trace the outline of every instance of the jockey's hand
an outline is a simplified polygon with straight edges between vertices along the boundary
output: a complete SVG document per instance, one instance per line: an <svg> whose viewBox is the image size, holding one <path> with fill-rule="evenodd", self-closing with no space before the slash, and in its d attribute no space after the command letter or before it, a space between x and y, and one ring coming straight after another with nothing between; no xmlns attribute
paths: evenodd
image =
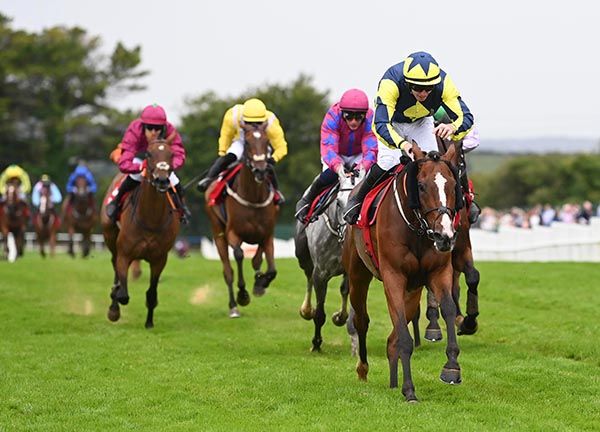
<svg viewBox="0 0 600 432"><path fill-rule="evenodd" d="M269 157L268 159L267 157L267 164L272 165L270 166L274 166L276 163L275 159L273 157Z"/></svg>
<svg viewBox="0 0 600 432"><path fill-rule="evenodd" d="M411 161L414 161L414 155L412 147L413 147L412 142L406 141L405 141L401 143L400 148L402 155L400 158L400 162L404 165L405 165Z"/></svg>
<svg viewBox="0 0 600 432"><path fill-rule="evenodd" d="M339 179L340 183L343 183L346 179L346 178L351 176L351 173L347 173L343 165L341 165L337 168L337 172Z"/></svg>
<svg viewBox="0 0 600 432"><path fill-rule="evenodd" d="M442 123L435 127L433 131L434 134L443 139L448 139L456 131L454 126L451 124L444 124Z"/></svg>

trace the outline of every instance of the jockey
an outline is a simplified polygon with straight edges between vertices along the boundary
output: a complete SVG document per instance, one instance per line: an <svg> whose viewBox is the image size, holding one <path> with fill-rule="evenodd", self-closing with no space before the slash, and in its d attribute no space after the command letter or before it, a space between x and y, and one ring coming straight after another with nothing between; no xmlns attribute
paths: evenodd
<svg viewBox="0 0 600 432"><path fill-rule="evenodd" d="M430 54L423 52L417 52L409 55L404 61L390 67L384 74L379 83L376 100L374 123L375 132L378 138L378 150L377 163L373 165L354 195L350 198L344 211L344 219L351 224L356 223L360 213L361 204L369 190L374 186L384 173L398 164L403 152L411 153L411 140L415 141L424 152L438 151L435 135L443 139L450 138L457 141L465 137L473 125L473 117L451 78L442 70ZM443 105L452 122L435 126L432 115L438 110Z"/></svg>
<svg viewBox="0 0 600 432"><path fill-rule="evenodd" d="M301 222L305 223L307 214L312 202L322 190L338 181L338 177L342 180L352 174L344 169L353 165L358 170L366 173L377 160L377 140L372 130L373 110L369 108L368 96L361 90L357 89L350 89L343 94L339 102L332 105L327 112L321 126L321 138L320 147L322 166L322 173L312 183L309 190L297 203L295 217Z"/></svg>
<svg viewBox="0 0 600 432"><path fill-rule="evenodd" d="M5 169L0 176L0 195L4 196L6 193L8 183L16 179L18 182L18 186L19 196L22 200L26 201L26 195L31 191L31 185L29 176L24 169L19 166L15 164L11 164Z"/></svg>
<svg viewBox="0 0 600 432"><path fill-rule="evenodd" d="M96 182L92 173L85 163L84 161L79 161L73 172L69 176L66 187L66 192L69 194L68 199L70 202L76 191L76 180L80 177L85 178L87 183L88 189L88 193L92 196L96 193L97 189Z"/></svg>
<svg viewBox="0 0 600 432"><path fill-rule="evenodd" d="M223 120L219 140L218 157L213 163L205 177L198 182L197 189L203 193L208 187L227 166L241 158L244 151L244 135L241 131L242 124L251 124L257 127L265 122L269 123L266 130L273 152L268 159L268 168L271 181L279 196L278 204L283 204L285 200L278 188L278 183L273 166L287 155L287 143L285 139L283 130L276 115L267 109L264 103L260 99L253 98L247 100L242 104L235 105L227 110Z"/></svg>
<svg viewBox="0 0 600 432"><path fill-rule="evenodd" d="M471 194L471 204L469 210L469 221L472 226L476 222L481 212L481 210L475 201L473 200L474 196L472 189L469 185L469 181L467 173L466 161L464 154L468 153L474 150L479 146L480 142L478 127L474 126L471 129L463 139L463 146L462 144L463 153L461 156L461 166L459 171L461 184L464 192ZM449 124L453 122L442 105L434 114L435 125L436 124L444 123Z"/></svg>
<svg viewBox="0 0 600 432"><path fill-rule="evenodd" d="M167 121L167 117L163 108L156 104L145 107L142 111L140 117L130 123L119 146L121 153L118 159L118 165L121 172L128 174L119 186L118 193L106 207L107 216L115 223L119 212L120 202L124 194L132 190L139 185L142 179L142 161L135 156L140 152L146 152L149 142L159 138L165 138L175 134L171 147L173 155L172 164L173 171L170 176L171 185L175 188L169 188L168 192L177 206L181 211L181 222L187 224L191 214L184 201L184 190L174 171L182 167L185 161L186 154L181 137L173 125ZM111 155L111 159L115 160L117 154L115 149Z"/></svg>
<svg viewBox="0 0 600 432"><path fill-rule="evenodd" d="M62 195L59 189L55 183L51 181L50 177L46 174L43 174L40 179L33 187L31 200L33 205L38 208L40 204L41 193L43 188L47 188L50 193L50 200L53 204L58 205L62 200Z"/></svg>

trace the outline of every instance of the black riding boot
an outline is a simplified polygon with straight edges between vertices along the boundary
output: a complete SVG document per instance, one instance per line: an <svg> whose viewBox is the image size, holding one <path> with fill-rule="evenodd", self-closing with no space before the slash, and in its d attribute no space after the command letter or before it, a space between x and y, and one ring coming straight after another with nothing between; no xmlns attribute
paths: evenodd
<svg viewBox="0 0 600 432"><path fill-rule="evenodd" d="M463 191L463 195L465 198L465 204L466 202L466 196L471 194L471 202L470 206L468 210L468 219L471 226L476 223L481 212L481 210L477 203L474 200L474 195L472 190L470 186L469 187L469 182L467 174L465 169L462 175L460 181Z"/></svg>
<svg viewBox="0 0 600 432"><path fill-rule="evenodd" d="M127 175L120 185L118 190L118 194L113 199L106 207L106 211L107 215L113 223L116 223L120 208L120 202L124 194L132 190L139 185L139 182Z"/></svg>
<svg viewBox="0 0 600 432"><path fill-rule="evenodd" d="M286 202L285 198L283 194L279 189L278 185L278 181L273 165L269 164L267 169L268 171L270 180L273 187L277 193L279 197L276 203L274 204L282 205Z"/></svg>
<svg viewBox="0 0 600 432"><path fill-rule="evenodd" d="M359 186L357 191L350 197L344 210L344 214L343 216L347 223L351 224L355 224L359 217L362 203L367 194L386 171L382 169L378 164L373 164L365 178Z"/></svg>
<svg viewBox="0 0 600 432"><path fill-rule="evenodd" d="M311 205L313 201L324 188L329 185L322 181L321 176L318 176L313 182L310 187L307 193L297 202L296 206L296 210L295 217L298 221L302 223L307 223L306 218Z"/></svg>
<svg viewBox="0 0 600 432"><path fill-rule="evenodd" d="M205 192L208 187L226 167L237 159L236 155L232 153L228 153L224 155L219 157L215 161L209 169L207 174L204 178L199 181L197 185L197 189L201 192Z"/></svg>
<svg viewBox="0 0 600 432"><path fill-rule="evenodd" d="M175 187L175 191L170 187L169 192L177 207L181 212L180 223L187 225L189 222L189 218L191 217L191 213L185 202L184 197L184 190L180 182Z"/></svg>

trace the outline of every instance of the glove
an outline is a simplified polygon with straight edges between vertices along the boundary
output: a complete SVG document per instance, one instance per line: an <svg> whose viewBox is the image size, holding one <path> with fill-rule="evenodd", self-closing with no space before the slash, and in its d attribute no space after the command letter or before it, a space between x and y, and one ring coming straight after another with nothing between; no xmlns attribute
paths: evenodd
<svg viewBox="0 0 600 432"><path fill-rule="evenodd" d="M268 159L267 157L267 164L269 164L269 165L273 166L277 163L276 162L273 157L269 157Z"/></svg>

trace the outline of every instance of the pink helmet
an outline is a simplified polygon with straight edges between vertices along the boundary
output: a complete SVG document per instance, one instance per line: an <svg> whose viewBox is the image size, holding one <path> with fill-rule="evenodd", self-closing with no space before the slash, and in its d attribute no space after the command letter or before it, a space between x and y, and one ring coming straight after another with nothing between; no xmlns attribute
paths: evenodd
<svg viewBox="0 0 600 432"><path fill-rule="evenodd" d="M157 125L165 125L167 121L166 114L163 108L160 105L154 104L145 107L142 112L140 116L142 123L146 124Z"/></svg>
<svg viewBox="0 0 600 432"><path fill-rule="evenodd" d="M340 100L339 105L342 110L355 111L368 111L369 107L368 97L362 90L356 89L350 89L345 92L342 96Z"/></svg>

